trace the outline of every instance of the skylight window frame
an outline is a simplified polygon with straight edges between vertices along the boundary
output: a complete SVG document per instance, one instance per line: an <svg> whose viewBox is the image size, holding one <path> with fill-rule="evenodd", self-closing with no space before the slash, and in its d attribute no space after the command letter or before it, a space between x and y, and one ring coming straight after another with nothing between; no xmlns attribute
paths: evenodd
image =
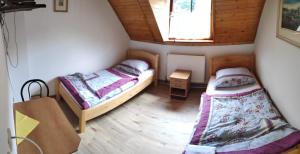
<svg viewBox="0 0 300 154"><path fill-rule="evenodd" d="M169 36L169 43L172 42L176 42L189 43L187 42L196 43L214 43L215 35L215 20L214 16L215 12L214 7L215 3L214 0L211 0L211 5L210 22L210 27L211 25L210 32L210 38L204 39L182 39L170 38ZM173 13L174 5L174 0L170 0L170 5L169 22L169 33L170 35L172 13Z"/></svg>

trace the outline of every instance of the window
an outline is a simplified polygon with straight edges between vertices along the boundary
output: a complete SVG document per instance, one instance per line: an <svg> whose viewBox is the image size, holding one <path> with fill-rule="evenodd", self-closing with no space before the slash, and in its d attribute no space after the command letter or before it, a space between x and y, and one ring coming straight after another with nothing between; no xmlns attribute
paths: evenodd
<svg viewBox="0 0 300 154"><path fill-rule="evenodd" d="M211 12L212 4L211 0L172 0L171 3L170 29L169 34L169 39L172 40L207 40L211 39Z"/></svg>

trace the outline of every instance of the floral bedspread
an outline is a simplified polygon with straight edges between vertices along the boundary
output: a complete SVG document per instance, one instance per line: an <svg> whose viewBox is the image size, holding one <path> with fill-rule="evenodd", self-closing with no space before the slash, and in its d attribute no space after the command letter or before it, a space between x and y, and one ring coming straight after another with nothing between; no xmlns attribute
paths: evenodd
<svg viewBox="0 0 300 154"><path fill-rule="evenodd" d="M234 95L217 95L211 96L204 94L202 95L203 103L201 108L200 117L198 121L190 144L195 145L210 147L216 147L216 153L228 153L232 152L236 153L238 152L245 153L249 153L281 152L300 142L300 133L283 120L281 116L272 103L265 92L261 89L245 93Z"/></svg>

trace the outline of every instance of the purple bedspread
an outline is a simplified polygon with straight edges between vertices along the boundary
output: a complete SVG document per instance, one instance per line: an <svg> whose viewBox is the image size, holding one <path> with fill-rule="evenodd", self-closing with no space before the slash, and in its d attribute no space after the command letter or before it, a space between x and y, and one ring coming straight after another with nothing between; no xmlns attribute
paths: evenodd
<svg viewBox="0 0 300 154"><path fill-rule="evenodd" d="M84 81L88 88L92 91L100 98L104 97L105 96L116 89L132 81L136 83L138 80L138 78L137 77L133 77L126 75L115 69L111 68L103 70L95 73L92 73L92 75L80 75L81 79Z"/></svg>
<svg viewBox="0 0 300 154"><path fill-rule="evenodd" d="M62 77L59 77L60 80L68 90L70 93L83 109L87 109L97 105L104 101L117 95L121 93L129 88L133 86L138 82L138 78L127 75L113 68L102 70L97 72L86 75L79 73L74 74Z"/></svg>

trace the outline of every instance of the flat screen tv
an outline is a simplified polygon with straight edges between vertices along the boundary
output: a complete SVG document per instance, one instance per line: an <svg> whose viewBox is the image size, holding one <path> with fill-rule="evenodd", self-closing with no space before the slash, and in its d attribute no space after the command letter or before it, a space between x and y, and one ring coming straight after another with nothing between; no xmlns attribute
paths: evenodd
<svg viewBox="0 0 300 154"><path fill-rule="evenodd" d="M20 11L29 11L38 8L44 8L47 6L44 4L36 4L35 0L0 0L0 13L4 13Z"/></svg>

